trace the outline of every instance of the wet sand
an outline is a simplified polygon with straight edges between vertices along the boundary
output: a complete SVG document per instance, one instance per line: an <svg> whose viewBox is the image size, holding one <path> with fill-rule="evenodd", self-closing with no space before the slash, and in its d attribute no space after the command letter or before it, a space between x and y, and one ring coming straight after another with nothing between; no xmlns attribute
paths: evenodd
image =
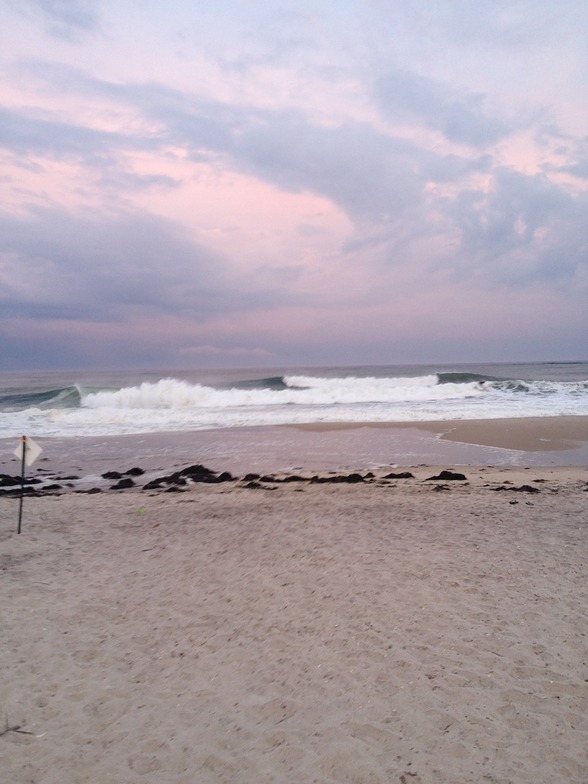
<svg viewBox="0 0 588 784"><path fill-rule="evenodd" d="M531 417L527 418L480 420L438 421L407 423L381 423L355 424L340 423L299 425L299 429L312 432L326 432L351 428L370 428L417 429L435 434L442 439L467 444L495 447L504 450L531 452L558 451L568 451L581 448L588 442L588 417L576 416L564 416L560 417Z"/></svg>
<svg viewBox="0 0 588 784"><path fill-rule="evenodd" d="M444 464L460 466L588 466L588 417L551 417L545 418L417 423L322 424L149 434L94 438L49 438L37 439L45 451L29 472L50 471L69 474L98 476L106 470L124 470L137 465L149 471L163 471L172 467L193 463L201 463L215 470L242 474L248 471L309 470L347 470L392 465ZM0 443L0 472L15 474L21 466L13 452L19 441L3 439Z"/></svg>

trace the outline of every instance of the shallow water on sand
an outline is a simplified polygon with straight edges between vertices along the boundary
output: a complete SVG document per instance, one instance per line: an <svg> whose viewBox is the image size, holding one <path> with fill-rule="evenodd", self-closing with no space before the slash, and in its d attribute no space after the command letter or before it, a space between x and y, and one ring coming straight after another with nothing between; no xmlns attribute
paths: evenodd
<svg viewBox="0 0 588 784"><path fill-rule="evenodd" d="M445 440L433 431L409 426L365 427L361 426L316 430L291 427L263 427L205 431L189 433L162 433L96 438L54 438L38 439L44 451L37 462L27 470L28 476L46 470L83 475L98 475L108 470L124 471L137 466L149 471L165 471L175 466L199 462L216 471L229 471L236 475L254 472L305 470L316 471L366 469L389 465L427 465L550 466L588 466L588 443L579 443L576 449L534 451L503 448ZM19 471L19 461L13 453L18 444L10 439L1 439L0 444L0 472L16 475Z"/></svg>

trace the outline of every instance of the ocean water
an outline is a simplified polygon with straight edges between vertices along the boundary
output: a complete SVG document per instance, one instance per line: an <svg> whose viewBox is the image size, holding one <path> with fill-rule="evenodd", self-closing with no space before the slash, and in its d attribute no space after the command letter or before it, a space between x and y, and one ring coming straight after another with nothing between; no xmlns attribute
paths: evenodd
<svg viewBox="0 0 588 784"><path fill-rule="evenodd" d="M20 436L68 438L83 436L99 437L151 433L182 432L290 424L349 422L419 422L446 420L588 415L588 362L554 362L550 363L348 367L206 371L28 372L0 372L0 439Z"/></svg>

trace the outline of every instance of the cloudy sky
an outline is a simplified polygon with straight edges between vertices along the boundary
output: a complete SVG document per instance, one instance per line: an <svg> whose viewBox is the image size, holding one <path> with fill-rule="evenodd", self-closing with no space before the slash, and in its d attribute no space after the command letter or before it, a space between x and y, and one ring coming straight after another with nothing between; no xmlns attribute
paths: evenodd
<svg viewBox="0 0 588 784"><path fill-rule="evenodd" d="M580 0L165 0L0 0L0 368L163 368L586 359L588 343L588 3Z"/></svg>

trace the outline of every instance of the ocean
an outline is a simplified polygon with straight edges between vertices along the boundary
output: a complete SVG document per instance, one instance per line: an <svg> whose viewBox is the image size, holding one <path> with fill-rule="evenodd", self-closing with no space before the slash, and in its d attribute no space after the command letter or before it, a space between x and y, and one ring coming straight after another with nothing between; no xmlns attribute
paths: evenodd
<svg viewBox="0 0 588 784"><path fill-rule="evenodd" d="M33 438L99 437L317 423L422 422L443 420L494 419L532 417L588 416L588 361L535 363L291 368L172 371L102 371L0 372L0 438L13 438L25 434Z"/></svg>

